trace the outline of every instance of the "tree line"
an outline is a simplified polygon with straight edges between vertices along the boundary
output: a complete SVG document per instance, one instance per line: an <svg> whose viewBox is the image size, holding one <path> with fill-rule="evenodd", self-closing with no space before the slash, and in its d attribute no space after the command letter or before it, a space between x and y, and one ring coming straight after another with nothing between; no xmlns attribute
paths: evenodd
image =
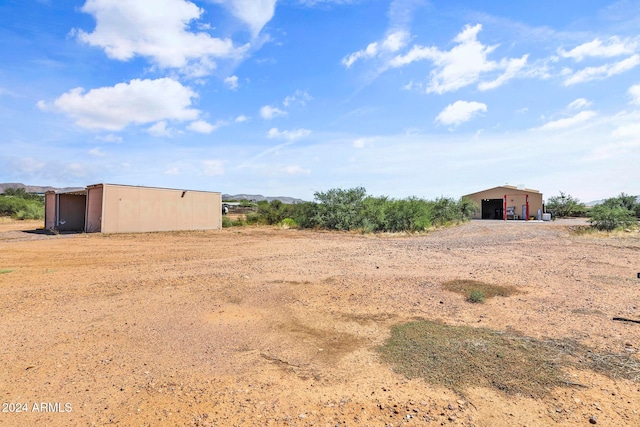
<svg viewBox="0 0 640 427"><path fill-rule="evenodd" d="M622 193L615 197L608 198L598 205L588 208L575 197L560 191L560 195L549 198L547 205L547 210L552 213L554 217L559 218L568 217L587 216L592 227L599 230L607 231L611 231L617 228L629 227L637 225L640 214L640 201L638 197Z"/></svg>
<svg viewBox="0 0 640 427"><path fill-rule="evenodd" d="M7 188L0 196L0 216L9 216L18 219L44 219L44 196L26 192L25 188Z"/></svg>
<svg viewBox="0 0 640 427"><path fill-rule="evenodd" d="M224 225L239 225L243 223L274 225L279 224L294 227L345 231L358 230L364 232L400 232L404 231L415 232L424 231L432 227L454 224L469 220L479 206L469 198L456 199L445 197L429 200L413 197L402 199L396 199L383 196L377 197L368 195L364 186L347 189L334 188L327 191L314 193L314 201L297 204L284 204L278 200L257 202L257 213L246 215L246 219L233 221L227 218L223 218Z"/></svg>

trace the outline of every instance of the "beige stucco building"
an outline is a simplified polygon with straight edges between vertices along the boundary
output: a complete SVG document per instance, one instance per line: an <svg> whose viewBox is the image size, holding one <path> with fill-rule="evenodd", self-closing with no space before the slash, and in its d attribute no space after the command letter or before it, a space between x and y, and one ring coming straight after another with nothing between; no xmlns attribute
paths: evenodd
<svg viewBox="0 0 640 427"><path fill-rule="evenodd" d="M58 192L50 191L45 194L45 228L60 231L77 231L110 233L222 229L222 200L221 193L200 191L108 184L87 185L86 189L68 192Z"/></svg>
<svg viewBox="0 0 640 427"><path fill-rule="evenodd" d="M469 194L464 196L473 200L477 203L479 208L472 217L476 219L542 219L543 209L543 194L536 190L505 185Z"/></svg>

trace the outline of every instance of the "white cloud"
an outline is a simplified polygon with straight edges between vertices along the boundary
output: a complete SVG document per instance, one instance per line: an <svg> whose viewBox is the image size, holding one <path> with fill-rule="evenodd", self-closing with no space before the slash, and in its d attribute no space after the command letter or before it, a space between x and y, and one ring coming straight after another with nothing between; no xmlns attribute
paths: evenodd
<svg viewBox="0 0 640 427"><path fill-rule="evenodd" d="M262 118L269 120L279 116L283 116L287 115L287 112L279 109L280 108L269 106L271 105L264 105L260 110L260 114Z"/></svg>
<svg viewBox="0 0 640 427"><path fill-rule="evenodd" d="M107 154L98 147L92 148L94 149L89 150L89 154L95 156L99 157L103 157Z"/></svg>
<svg viewBox="0 0 640 427"><path fill-rule="evenodd" d="M556 120L545 124L538 129L542 130L560 130L570 128L586 122L590 120L597 115L597 113L588 109L587 111L582 111L571 117Z"/></svg>
<svg viewBox="0 0 640 427"><path fill-rule="evenodd" d="M179 175L180 173L179 168L174 166L164 171L164 174L169 175Z"/></svg>
<svg viewBox="0 0 640 427"><path fill-rule="evenodd" d="M617 62L596 67L587 67L575 73L566 79L564 83L565 86L569 86L575 84L582 83L598 79L603 79L631 70L640 64L640 55L636 54L632 56Z"/></svg>
<svg viewBox="0 0 640 427"><path fill-rule="evenodd" d="M612 136L619 138L629 138L636 139L637 142L640 142L640 123L632 123L634 124L624 125L619 127L612 132Z"/></svg>
<svg viewBox="0 0 640 427"><path fill-rule="evenodd" d="M356 148L363 148L371 141L367 138L359 138L353 141L353 146Z"/></svg>
<svg viewBox="0 0 640 427"><path fill-rule="evenodd" d="M631 86L627 92L631 95L632 99L631 103L633 104L640 105L640 84L636 84L636 85Z"/></svg>
<svg viewBox="0 0 640 427"><path fill-rule="evenodd" d="M42 161L35 159L31 157L25 157L23 158L14 158L10 159L10 162L13 167L25 173L31 174L39 172L45 169L46 163ZM11 167L7 169L12 169Z"/></svg>
<svg viewBox="0 0 640 427"><path fill-rule="evenodd" d="M314 98L310 96L307 91L296 90L294 94L286 97L283 101L283 106L287 107L296 102L301 105L305 105Z"/></svg>
<svg viewBox="0 0 640 427"><path fill-rule="evenodd" d="M267 137L271 139L277 138L281 139L285 139L289 141L294 141L301 138L305 137L311 134L311 131L307 129L298 129L290 131L285 130L280 132L277 128L273 128L268 131Z"/></svg>
<svg viewBox="0 0 640 427"><path fill-rule="evenodd" d="M518 76L527 63L528 55L525 55L521 58L503 59L500 64L500 68L504 68L505 72L493 81L489 82L481 82L478 86L479 90L483 91L497 88L512 79Z"/></svg>
<svg viewBox="0 0 640 427"><path fill-rule="evenodd" d="M442 94L446 92L453 91L475 83L479 80L482 74L494 71L504 70L504 73L492 81L480 83L478 87L481 91L496 88L520 74L527 63L528 55L519 58L503 59L498 63L487 58L498 46L486 46L477 40L478 33L482 30L482 25L478 24L474 26L466 25L461 32L453 39L457 44L449 51L442 51L435 47L426 47L418 45L414 45L409 52L403 55L398 55L389 62L390 67L402 67L421 60L431 60L437 68L430 73L430 81L425 92Z"/></svg>
<svg viewBox="0 0 640 427"><path fill-rule="evenodd" d="M568 108L573 110L577 109L581 109L592 105L592 102L584 98L579 98L569 103Z"/></svg>
<svg viewBox="0 0 640 427"><path fill-rule="evenodd" d="M246 122L247 121L251 119L245 115L240 115L236 117L235 122L240 123Z"/></svg>
<svg viewBox="0 0 640 427"><path fill-rule="evenodd" d="M487 111L487 107L485 103L462 101L456 101L443 109L436 118L435 121L442 124L456 126L469 121L479 114Z"/></svg>
<svg viewBox="0 0 640 427"><path fill-rule="evenodd" d="M106 135L98 136L97 135L95 139L103 142L112 143L122 143L123 141L122 137L112 134L108 134Z"/></svg>
<svg viewBox="0 0 640 427"><path fill-rule="evenodd" d="M83 88L76 88L62 95L51 104L39 101L37 105L42 110L59 111L66 114L75 120L76 124L86 129L103 129L111 131L118 131L131 124L143 124L167 120L185 121L198 119L200 111L190 108L192 99L198 96L194 91L169 78L163 78L155 80L143 80L135 79L128 83L119 83L112 87L103 87L85 92Z"/></svg>
<svg viewBox="0 0 640 427"><path fill-rule="evenodd" d="M167 128L167 124L164 120L156 123L147 129L147 132L151 135L155 137L171 137L174 132L172 128Z"/></svg>
<svg viewBox="0 0 640 427"><path fill-rule="evenodd" d="M203 168L203 174L207 176L216 176L224 174L224 166L222 161L218 160L206 160L202 162Z"/></svg>
<svg viewBox="0 0 640 427"><path fill-rule="evenodd" d="M612 57L633 54L638 47L638 43L634 41L622 41L617 37L610 37L607 43L603 43L599 38L589 42L578 46L568 51L559 48L558 53L561 57L567 58L571 58L579 62L588 57Z"/></svg>
<svg viewBox="0 0 640 427"><path fill-rule="evenodd" d="M289 175L308 175L312 172L311 171L310 169L302 168L301 166L295 165L289 165L291 166L286 166L279 168L279 171L284 174Z"/></svg>
<svg viewBox="0 0 640 427"><path fill-rule="evenodd" d="M223 3L236 17L244 22L250 29L253 37L257 36L265 25L271 20L275 12L276 0L217 0L218 3Z"/></svg>
<svg viewBox="0 0 640 427"><path fill-rule="evenodd" d="M223 122L218 122L213 125L203 120L199 120L190 123L187 127L187 131L188 130L199 133L205 134L209 134L217 129L225 123Z"/></svg>
<svg viewBox="0 0 640 427"><path fill-rule="evenodd" d="M238 86L238 77L234 75L228 77L224 79L224 83L229 89L233 90L237 90Z"/></svg>
<svg viewBox="0 0 640 427"><path fill-rule="evenodd" d="M350 54L343 58L342 62L345 67L350 68L357 60L373 58L386 53L394 53L405 47L410 37L409 32L402 30L389 33L384 40L371 43L364 49Z"/></svg>
<svg viewBox="0 0 640 427"><path fill-rule="evenodd" d="M230 39L213 38L207 32L192 32L188 30L192 21L198 21L204 11L188 0L140 0L132 1L110 0L87 0L80 10L91 15L97 20L95 30L90 33L80 30L76 31L77 38L87 44L103 48L108 57L126 62L136 56L146 57L162 68L174 68L195 76L201 76L209 73L216 68L215 59L220 58L240 59L249 46L235 47Z"/></svg>

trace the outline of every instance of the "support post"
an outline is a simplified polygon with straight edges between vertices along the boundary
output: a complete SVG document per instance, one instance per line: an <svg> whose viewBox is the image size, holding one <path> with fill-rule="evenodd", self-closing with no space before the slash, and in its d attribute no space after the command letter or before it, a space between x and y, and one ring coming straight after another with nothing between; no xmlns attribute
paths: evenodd
<svg viewBox="0 0 640 427"><path fill-rule="evenodd" d="M503 220L506 221L507 219L507 195L504 195L503 204Z"/></svg>

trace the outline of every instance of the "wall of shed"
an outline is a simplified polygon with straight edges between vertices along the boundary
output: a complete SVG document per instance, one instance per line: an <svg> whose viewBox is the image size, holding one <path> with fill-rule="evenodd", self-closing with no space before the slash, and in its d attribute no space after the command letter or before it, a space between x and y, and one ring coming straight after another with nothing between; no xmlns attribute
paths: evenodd
<svg viewBox="0 0 640 427"><path fill-rule="evenodd" d="M197 230L220 229L222 224L221 203L221 193L205 192L155 188L122 186L106 184L102 186L103 196L101 231L105 233L139 232L183 230Z"/></svg>
<svg viewBox="0 0 640 427"><path fill-rule="evenodd" d="M515 211L517 215L522 216L522 206L526 204L526 195L529 194L529 215L532 216L537 217L538 210L542 211L543 207L543 203L542 194L537 192L528 192L524 190L516 190L508 188L503 188L500 187L464 196L473 200L478 204L479 208L472 217L474 219L482 219L482 213L481 208L483 199L503 199L506 193L507 197L507 206L515 206Z"/></svg>
<svg viewBox="0 0 640 427"><path fill-rule="evenodd" d="M102 218L103 196L103 186L87 187L87 202L86 215L85 232L101 232L102 228Z"/></svg>
<svg viewBox="0 0 640 427"><path fill-rule="evenodd" d="M56 221L55 213L56 211L56 196L54 192L45 193L45 229L51 230L55 229Z"/></svg>

